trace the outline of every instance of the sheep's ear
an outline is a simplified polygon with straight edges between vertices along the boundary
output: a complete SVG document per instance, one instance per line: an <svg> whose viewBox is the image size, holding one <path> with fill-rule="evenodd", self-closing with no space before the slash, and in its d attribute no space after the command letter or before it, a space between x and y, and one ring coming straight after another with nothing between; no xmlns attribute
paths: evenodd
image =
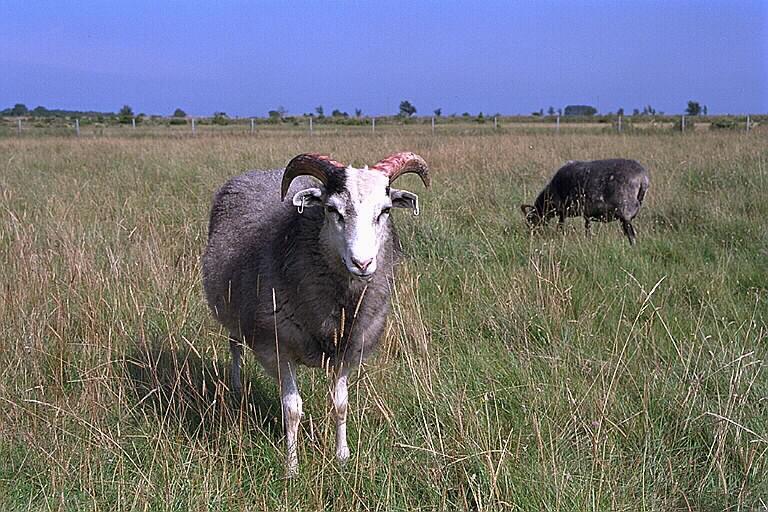
<svg viewBox="0 0 768 512"><path fill-rule="evenodd" d="M390 188L390 198L392 202L392 206L396 208L408 208L414 210L414 213L418 212L419 205L418 202L418 196L411 192L394 188Z"/></svg>
<svg viewBox="0 0 768 512"><path fill-rule="evenodd" d="M318 188L310 188L297 192L294 196L292 202L294 206L301 207L306 207L323 206L323 191Z"/></svg>

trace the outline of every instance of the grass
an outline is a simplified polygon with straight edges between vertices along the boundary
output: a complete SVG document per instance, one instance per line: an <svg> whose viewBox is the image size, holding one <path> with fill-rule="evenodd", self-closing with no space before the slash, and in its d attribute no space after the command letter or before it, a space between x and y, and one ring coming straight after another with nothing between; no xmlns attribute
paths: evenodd
<svg viewBox="0 0 768 512"><path fill-rule="evenodd" d="M490 130L433 137L423 131L390 131L374 137L340 130L309 138L301 129L284 136L0 138L0 480L0 507L4 510L727 510L763 510L768 500L768 327L768 132L620 135L589 133L494 133ZM205 241L210 194L228 177L248 168L280 167L298 152L319 151L362 165L401 148L419 152L432 166L434 188L423 192L416 177L404 177L399 184L421 194L422 216L395 215L408 257L401 269L389 326L378 355L363 368L351 387L350 464L340 469L334 459L334 431L322 372L304 370L299 376L306 414L301 429L299 478L284 480L282 434L277 388L246 355L244 401L236 404L227 391L227 337L210 317L201 295L199 260ZM617 223L599 226L589 239L578 220L531 235L524 227L517 205L531 200L562 161L615 156L637 158L652 171L652 189L636 223L640 244L630 249Z"/></svg>

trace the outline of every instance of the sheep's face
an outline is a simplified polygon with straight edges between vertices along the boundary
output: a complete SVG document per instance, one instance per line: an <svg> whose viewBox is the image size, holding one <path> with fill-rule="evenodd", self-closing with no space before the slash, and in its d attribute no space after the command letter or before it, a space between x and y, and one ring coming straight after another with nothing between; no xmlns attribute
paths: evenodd
<svg viewBox="0 0 768 512"><path fill-rule="evenodd" d="M349 272L358 278L367 279L371 278L376 270L381 246L389 235L389 217L392 208L410 208L416 210L418 203L418 197L411 192L391 188L388 176L374 170L346 167L343 176L324 187L307 189L299 192L293 197L293 205L300 207L323 207L325 218L323 230L323 237L335 251Z"/></svg>
<svg viewBox="0 0 768 512"><path fill-rule="evenodd" d="M530 228L534 228L540 225L545 219L533 205L522 204L521 209L527 223Z"/></svg>

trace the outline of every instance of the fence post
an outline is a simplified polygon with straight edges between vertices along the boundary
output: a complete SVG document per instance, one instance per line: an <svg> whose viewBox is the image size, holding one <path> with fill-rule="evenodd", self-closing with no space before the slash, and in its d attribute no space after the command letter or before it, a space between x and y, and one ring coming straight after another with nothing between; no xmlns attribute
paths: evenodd
<svg viewBox="0 0 768 512"><path fill-rule="evenodd" d="M494 116L494 129L498 129L498 123L497 116Z"/></svg>
<svg viewBox="0 0 768 512"><path fill-rule="evenodd" d="M559 135L560 127L560 115L558 115L556 119L556 133L558 133Z"/></svg>
<svg viewBox="0 0 768 512"><path fill-rule="evenodd" d="M685 115L682 115L681 118L681 132L684 132L685 130Z"/></svg>
<svg viewBox="0 0 768 512"><path fill-rule="evenodd" d="M432 135L436 134L435 133L435 118L434 115L431 119L431 127Z"/></svg>
<svg viewBox="0 0 768 512"><path fill-rule="evenodd" d="M136 120L134 116L132 119L132 128L135 129L136 129Z"/></svg>
<svg viewBox="0 0 768 512"><path fill-rule="evenodd" d="M621 133L622 131L622 117L620 114L618 117L618 132Z"/></svg>
<svg viewBox="0 0 768 512"><path fill-rule="evenodd" d="M372 119L372 133L375 133L376 122L376 118L374 116Z"/></svg>
<svg viewBox="0 0 768 512"><path fill-rule="evenodd" d="M748 114L746 118L746 132L749 133L750 129L750 115Z"/></svg>
<svg viewBox="0 0 768 512"><path fill-rule="evenodd" d="M255 131L255 121L252 117L250 120L250 132L252 135Z"/></svg>
<svg viewBox="0 0 768 512"><path fill-rule="evenodd" d="M19 118L17 121L17 135L19 135L20 136L22 132L22 120Z"/></svg>
<svg viewBox="0 0 768 512"><path fill-rule="evenodd" d="M195 118L192 118L191 121L191 125L192 135L195 135L196 133Z"/></svg>
<svg viewBox="0 0 768 512"><path fill-rule="evenodd" d="M310 135L313 135L313 118L311 117L309 117L309 129Z"/></svg>
<svg viewBox="0 0 768 512"><path fill-rule="evenodd" d="M75 120L75 122L76 136L79 137L80 135L80 127L79 118Z"/></svg>

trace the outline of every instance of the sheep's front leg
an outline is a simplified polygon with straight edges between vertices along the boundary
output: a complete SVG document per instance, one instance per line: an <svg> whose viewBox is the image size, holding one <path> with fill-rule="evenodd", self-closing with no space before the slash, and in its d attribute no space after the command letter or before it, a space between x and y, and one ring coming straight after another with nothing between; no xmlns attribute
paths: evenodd
<svg viewBox="0 0 768 512"><path fill-rule="evenodd" d="M349 371L342 363L342 367L338 371L334 373L335 378L332 384L331 392L336 423L336 455L338 460L343 463L349 459L350 455L350 451L347 443L346 428L348 404L348 390L347 386Z"/></svg>
<svg viewBox="0 0 768 512"><path fill-rule="evenodd" d="M302 415L302 400L299 394L296 382L296 364L290 360L280 366L280 383L283 418L286 436L286 470L289 477L295 476L298 472L298 465L297 444L299 423Z"/></svg>
<svg viewBox="0 0 768 512"><path fill-rule="evenodd" d="M585 230L585 234L589 237L592 233L591 228L591 222L589 218L585 216L584 219Z"/></svg>
<svg viewBox="0 0 768 512"><path fill-rule="evenodd" d="M558 228L562 230L563 228L564 230L566 216L565 211L559 211L557 212L558 220Z"/></svg>

